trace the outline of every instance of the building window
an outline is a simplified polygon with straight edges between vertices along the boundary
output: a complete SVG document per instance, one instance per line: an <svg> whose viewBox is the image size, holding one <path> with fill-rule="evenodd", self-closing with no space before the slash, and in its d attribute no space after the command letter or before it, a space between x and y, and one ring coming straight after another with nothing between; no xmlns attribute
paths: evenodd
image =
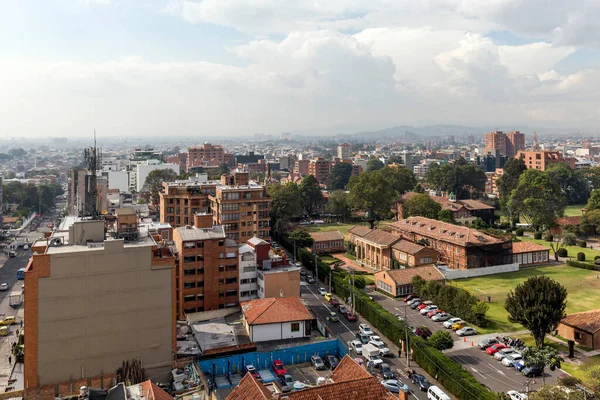
<svg viewBox="0 0 600 400"><path fill-rule="evenodd" d="M248 279L241 279L240 282L240 284L246 284L250 283L250 280Z"/></svg>
<svg viewBox="0 0 600 400"><path fill-rule="evenodd" d="M197 287L199 288L203 288L204 286L204 282L202 281L198 281L197 283Z"/></svg>
<svg viewBox="0 0 600 400"><path fill-rule="evenodd" d="M184 248L194 248L195 246L195 242L184 242Z"/></svg>
<svg viewBox="0 0 600 400"><path fill-rule="evenodd" d="M190 255L192 256L184 256L184 263L195 262L196 260L196 256Z"/></svg>
<svg viewBox="0 0 600 400"><path fill-rule="evenodd" d="M185 269L184 271L184 275L186 276L195 275L196 273L196 269Z"/></svg>
<svg viewBox="0 0 600 400"><path fill-rule="evenodd" d="M432 263L432 257L421 257L420 259L420 263L423 264Z"/></svg>
<svg viewBox="0 0 600 400"><path fill-rule="evenodd" d="M222 240L218 241L218 246L224 246L224 242L225 241Z"/></svg>
<svg viewBox="0 0 600 400"><path fill-rule="evenodd" d="M392 289L392 287L388 284L380 280L377 280L377 286L378 288L387 292L391 294L393 294Z"/></svg>
<svg viewBox="0 0 600 400"><path fill-rule="evenodd" d="M196 282L184 282L184 289L188 289L195 288L196 286Z"/></svg>
<svg viewBox="0 0 600 400"><path fill-rule="evenodd" d="M244 273L250 273L255 271L256 269L256 267L255 266L251 266L249 267L244 267L243 270Z"/></svg>
<svg viewBox="0 0 600 400"><path fill-rule="evenodd" d="M237 282L237 278L233 277L234 278L226 278L225 283L226 284L233 284Z"/></svg>
<svg viewBox="0 0 600 400"><path fill-rule="evenodd" d="M579 332L574 332L574 339L578 341L581 341L582 339L582 334Z"/></svg>
<svg viewBox="0 0 600 400"><path fill-rule="evenodd" d="M292 322L291 325L291 332L299 332L300 330L300 323L298 322Z"/></svg>
<svg viewBox="0 0 600 400"><path fill-rule="evenodd" d="M225 279L223 278L219 278L218 280L218 284L220 285L224 285L225 281Z"/></svg>
<svg viewBox="0 0 600 400"><path fill-rule="evenodd" d="M197 274L203 274L204 272L204 268L198 268L196 271Z"/></svg>
<svg viewBox="0 0 600 400"><path fill-rule="evenodd" d="M194 313L196 312L196 308L185 308L183 312L187 314Z"/></svg>
<svg viewBox="0 0 600 400"><path fill-rule="evenodd" d="M235 271L237 270L237 266L235 264L233 265L227 265L226 267L226 271Z"/></svg>
<svg viewBox="0 0 600 400"><path fill-rule="evenodd" d="M228 297L233 296L237 296L237 290L227 290L226 292L226 296Z"/></svg>
<svg viewBox="0 0 600 400"><path fill-rule="evenodd" d="M197 296L197 300L203 300L204 298L204 294L198 294Z"/></svg>
<svg viewBox="0 0 600 400"><path fill-rule="evenodd" d="M167 210L168 213L172 213L174 212L174 208L172 207L168 207Z"/></svg>
<svg viewBox="0 0 600 400"><path fill-rule="evenodd" d="M198 241L200 242L196 242L196 247L199 248L204 248L204 242L202 241Z"/></svg>
<svg viewBox="0 0 600 400"><path fill-rule="evenodd" d="M184 302L186 302L195 301L196 297L196 295L187 295L185 296L184 297Z"/></svg>
<svg viewBox="0 0 600 400"><path fill-rule="evenodd" d="M224 253L220 252L218 257L219 259L223 259L224 257Z"/></svg>

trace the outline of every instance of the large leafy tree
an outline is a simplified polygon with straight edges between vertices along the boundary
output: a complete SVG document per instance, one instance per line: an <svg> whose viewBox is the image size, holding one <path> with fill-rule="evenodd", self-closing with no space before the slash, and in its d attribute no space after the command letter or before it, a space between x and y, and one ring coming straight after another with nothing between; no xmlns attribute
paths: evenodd
<svg viewBox="0 0 600 400"><path fill-rule="evenodd" d="M404 167L393 168L395 167L386 167L381 170L381 172L385 178L389 181L394 191L395 196L394 200L396 204L395 208L397 211L399 203L402 199L402 196L407 192L411 190L417 185L417 181L413 171Z"/></svg>
<svg viewBox="0 0 600 400"><path fill-rule="evenodd" d="M600 189L594 189L591 193L591 194L587 202L586 208L586 212L589 212L598 209L600 209Z"/></svg>
<svg viewBox="0 0 600 400"><path fill-rule="evenodd" d="M298 185L292 182L290 182L284 185L278 184L269 186L268 193L272 200L271 211L272 225L277 233L282 234L288 230L290 220L295 217L299 216L302 212L303 207L303 203Z"/></svg>
<svg viewBox="0 0 600 400"><path fill-rule="evenodd" d="M436 164L431 165L426 174L426 180L430 187L443 191L452 192L460 199L477 198L484 192L486 179L485 173L480 169L468 163L462 158L453 163L440 166Z"/></svg>
<svg viewBox="0 0 600 400"><path fill-rule="evenodd" d="M559 186L568 204L572 205L585 203L588 199L590 195L590 188L585 176L581 171L572 169L567 165L563 163L558 163L551 166L546 172Z"/></svg>
<svg viewBox="0 0 600 400"><path fill-rule="evenodd" d="M315 177L311 175L307 175L309 176L304 177L299 187L301 197L304 205L304 209L307 214L313 214L317 208L324 200L319 183Z"/></svg>
<svg viewBox="0 0 600 400"><path fill-rule="evenodd" d="M429 344L430 344L434 347L440 351L450 349L453 347L454 341L450 333L444 330L439 330L434 333L428 340Z"/></svg>
<svg viewBox="0 0 600 400"><path fill-rule="evenodd" d="M542 226L549 227L553 225L556 218L562 215L566 204L566 200L558 184L547 174L541 171L534 169L529 169L520 176L518 185L512 192L506 207L513 213L517 211L531 224L536 228Z"/></svg>
<svg viewBox="0 0 600 400"><path fill-rule="evenodd" d="M395 193L391 184L380 170L370 172L365 172L357 176L351 178L349 184L349 196L350 204L357 210L361 210L365 212L365 216L372 229L377 216L384 217L388 215L394 200Z"/></svg>
<svg viewBox="0 0 600 400"><path fill-rule="evenodd" d="M352 210L351 206L349 202L349 194L341 190L337 190L329 195L326 207L326 210L328 213L337 215L343 220L347 219L351 214Z"/></svg>
<svg viewBox="0 0 600 400"><path fill-rule="evenodd" d="M547 367L552 371L555 371L556 369L561 367L561 363L565 360L559 355L557 350L551 347L540 348L530 347L526 347L522 353L525 365L528 366L535 366L542 369L542 371ZM542 373L542 377L545 384L545 374Z"/></svg>
<svg viewBox="0 0 600 400"><path fill-rule="evenodd" d="M291 232L288 236L291 241L295 242L296 246L301 247L311 247L314 242L314 240L306 230L300 229L296 229Z"/></svg>
<svg viewBox="0 0 600 400"><path fill-rule="evenodd" d="M563 386L557 384L553 386L547 385L543 386L534 392L530 393L528 396L528 400L584 400L585 398L583 392L572 390L568 392L564 390Z"/></svg>
<svg viewBox="0 0 600 400"><path fill-rule="evenodd" d="M153 204L158 205L159 203L159 192L162 188L162 183L171 181L176 180L177 174L174 170L170 169L159 169L151 171L146 178L146 179L142 188L142 192L149 192L152 200Z"/></svg>
<svg viewBox="0 0 600 400"><path fill-rule="evenodd" d="M403 211L404 217L417 216L421 216L433 219L437 219L439 214L441 210L441 205L434 200L427 194L416 194L409 199L404 202Z"/></svg>
<svg viewBox="0 0 600 400"><path fill-rule="evenodd" d="M331 183L330 187L334 190L344 190L346 187L350 179L352 171L352 165L345 162L336 163L332 169L331 176Z"/></svg>
<svg viewBox="0 0 600 400"><path fill-rule="evenodd" d="M370 172L384 168L384 163L380 160L374 157L372 157L367 161L366 172Z"/></svg>
<svg viewBox="0 0 600 400"><path fill-rule="evenodd" d="M565 315L567 291L561 284L545 276L533 276L521 284L517 285L514 291L510 291L506 299L505 308L508 312L508 318L510 322L521 324L533 334L537 349L543 348L545 335L554 331L561 320Z"/></svg>
<svg viewBox="0 0 600 400"><path fill-rule="evenodd" d="M526 166L523 160L519 158L510 158L503 167L503 175L498 178L497 183L500 199L500 204L503 209L506 209L506 206L512 192L518 185L521 174L527 170Z"/></svg>

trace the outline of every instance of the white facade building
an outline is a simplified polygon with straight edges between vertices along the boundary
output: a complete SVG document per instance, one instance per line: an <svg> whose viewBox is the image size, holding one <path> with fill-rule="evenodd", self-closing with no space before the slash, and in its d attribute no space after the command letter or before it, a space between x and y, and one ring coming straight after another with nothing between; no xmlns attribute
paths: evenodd
<svg viewBox="0 0 600 400"><path fill-rule="evenodd" d="M292 297L290 298L270 298L254 300L241 303L242 310L244 317L244 324L249 335L250 341L254 342L258 342L299 338L310 336L312 325L313 316L306 308L298 297Z"/></svg>
<svg viewBox="0 0 600 400"><path fill-rule="evenodd" d="M239 301L246 301L258 298L257 268L256 253L254 248L246 244L239 246Z"/></svg>
<svg viewBox="0 0 600 400"><path fill-rule="evenodd" d="M108 183L108 189L118 189L119 191L124 193L129 191L129 172L125 170L109 170L108 172L104 172L103 175L107 173Z"/></svg>

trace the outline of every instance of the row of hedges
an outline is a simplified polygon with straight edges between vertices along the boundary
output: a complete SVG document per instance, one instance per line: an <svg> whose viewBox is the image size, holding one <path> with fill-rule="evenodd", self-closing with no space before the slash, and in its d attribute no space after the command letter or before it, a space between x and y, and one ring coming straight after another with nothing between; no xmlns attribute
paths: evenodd
<svg viewBox="0 0 600 400"><path fill-rule="evenodd" d="M572 267L585 269L590 270L600 271L600 266L578 261L570 260L568 260L566 264Z"/></svg>
<svg viewBox="0 0 600 400"><path fill-rule="evenodd" d="M412 281L413 292L423 300L430 300L441 309L466 321L481 327L487 326L488 322L485 315L489 307L487 304L482 302L476 297L464 289L459 287L449 285L445 285L437 281L426 281L418 275Z"/></svg>

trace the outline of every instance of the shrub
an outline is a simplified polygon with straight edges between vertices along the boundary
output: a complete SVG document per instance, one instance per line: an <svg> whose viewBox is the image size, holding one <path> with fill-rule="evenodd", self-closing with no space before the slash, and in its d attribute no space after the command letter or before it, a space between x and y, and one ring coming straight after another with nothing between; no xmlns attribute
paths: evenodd
<svg viewBox="0 0 600 400"><path fill-rule="evenodd" d="M600 266L600 259L596 260L595 259L594 264Z"/></svg>
<svg viewBox="0 0 600 400"><path fill-rule="evenodd" d="M598 255L594 257L594 261L595 261L600 259L600 255Z"/></svg>
<svg viewBox="0 0 600 400"><path fill-rule="evenodd" d="M579 240L578 239L577 244L579 247L586 248L587 246L587 244L585 240Z"/></svg>
<svg viewBox="0 0 600 400"><path fill-rule="evenodd" d="M439 330L434 333L428 340L429 344L436 348L436 349L441 351L443 350L452 349L454 341L450 333L444 330Z"/></svg>
<svg viewBox="0 0 600 400"><path fill-rule="evenodd" d="M542 239L542 232L536 231L534 234L534 239L538 240Z"/></svg>
<svg viewBox="0 0 600 400"><path fill-rule="evenodd" d="M521 228L517 228L515 232L516 236L523 236L524 234L524 230Z"/></svg>
<svg viewBox="0 0 600 400"><path fill-rule="evenodd" d="M567 260L567 265L577 268L585 269L590 270L600 271L600 266L598 266L591 264L583 262L580 262L572 260Z"/></svg>
<svg viewBox="0 0 600 400"><path fill-rule="evenodd" d="M577 261L585 261L585 253L582 252L578 252L577 255Z"/></svg>
<svg viewBox="0 0 600 400"><path fill-rule="evenodd" d="M564 248L559 248L557 251L557 255L560 257L568 257L568 251L567 249L563 247Z"/></svg>
<svg viewBox="0 0 600 400"><path fill-rule="evenodd" d="M547 231L543 234L543 238L545 241L552 242L553 240L553 235L549 232L551 231Z"/></svg>

